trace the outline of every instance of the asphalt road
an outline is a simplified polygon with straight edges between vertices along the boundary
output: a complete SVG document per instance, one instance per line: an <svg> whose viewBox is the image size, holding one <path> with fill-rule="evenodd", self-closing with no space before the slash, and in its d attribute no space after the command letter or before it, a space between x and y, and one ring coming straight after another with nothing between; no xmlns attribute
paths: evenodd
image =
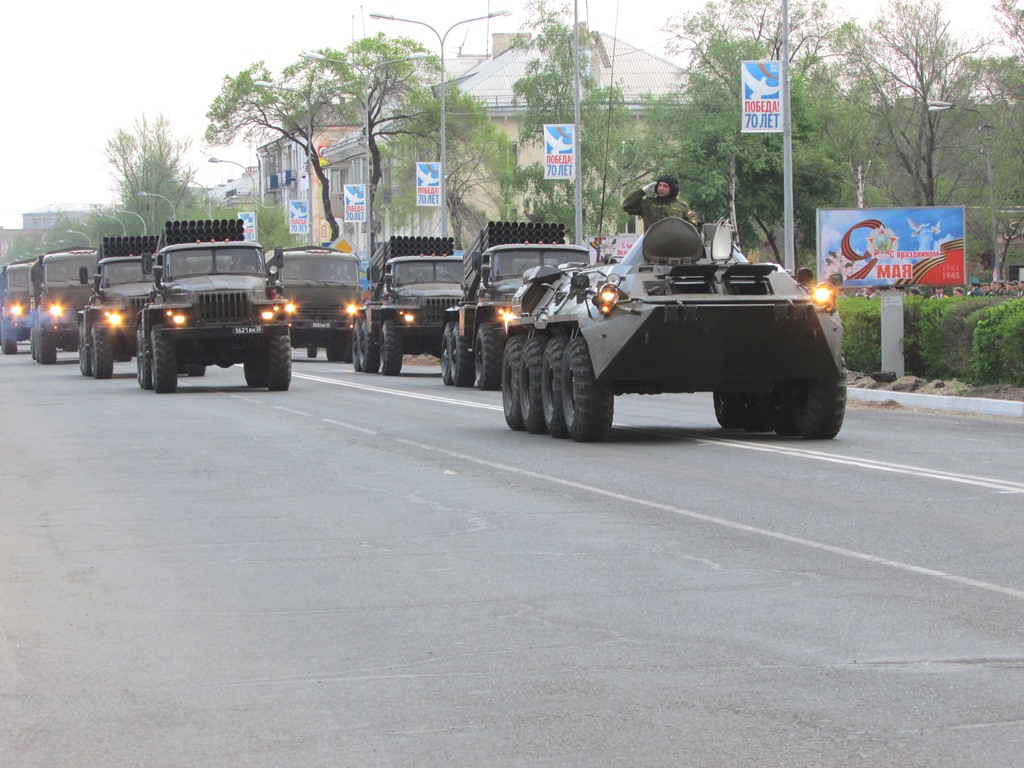
<svg viewBox="0 0 1024 768"><path fill-rule="evenodd" d="M498 393L443 387L437 368L407 368L400 378L353 373L351 366L296 358L289 392L247 390L239 367L181 380L177 394L159 395L138 389L132 364L117 364L113 381L83 379L72 354L44 367L22 354L0 360L0 766L98 766L488 766L1018 766L1024 760L1024 421L851 406L836 440L816 442L723 431L715 423L709 395L618 397L612 440L591 446L507 430Z"/></svg>

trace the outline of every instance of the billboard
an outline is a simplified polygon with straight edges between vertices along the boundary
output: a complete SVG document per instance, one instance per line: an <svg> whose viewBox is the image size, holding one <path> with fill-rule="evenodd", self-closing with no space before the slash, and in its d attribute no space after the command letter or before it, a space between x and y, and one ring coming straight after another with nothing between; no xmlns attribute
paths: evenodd
<svg viewBox="0 0 1024 768"><path fill-rule="evenodd" d="M544 124L543 133L545 146L544 179L575 179L575 157L576 147L574 137L574 124Z"/></svg>
<svg viewBox="0 0 1024 768"><path fill-rule="evenodd" d="M833 275L841 276L844 287L891 287L963 285L966 281L966 264L964 245L964 207L916 207L911 208L861 209L819 209L817 213L817 254L819 279L824 280Z"/></svg>
<svg viewBox="0 0 1024 768"><path fill-rule="evenodd" d="M416 162L416 206L429 207L440 207L440 182L441 168L439 162Z"/></svg>
<svg viewBox="0 0 1024 768"><path fill-rule="evenodd" d="M741 103L742 109L741 132L783 132L782 103L780 96L780 73L781 67L779 61L743 61L741 65L741 80L742 86Z"/></svg>

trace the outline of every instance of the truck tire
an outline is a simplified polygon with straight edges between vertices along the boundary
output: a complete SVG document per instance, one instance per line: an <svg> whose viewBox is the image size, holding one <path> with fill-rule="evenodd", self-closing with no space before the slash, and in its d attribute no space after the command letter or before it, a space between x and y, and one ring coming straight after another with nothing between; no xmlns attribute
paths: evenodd
<svg viewBox="0 0 1024 768"><path fill-rule="evenodd" d="M382 327L381 364L381 371L384 375L391 376L399 375L402 368L402 339L394 318L383 321Z"/></svg>
<svg viewBox="0 0 1024 768"><path fill-rule="evenodd" d="M332 362L345 362L345 346L342 339L339 338L331 341L327 346L325 351L327 361ZM313 357L315 357L315 348L314 353Z"/></svg>
<svg viewBox="0 0 1024 768"><path fill-rule="evenodd" d="M268 362L266 358L254 358L243 361L243 372L245 381L248 387L253 388L262 388L267 386L268 376Z"/></svg>
<svg viewBox="0 0 1024 768"><path fill-rule="evenodd" d="M363 332L363 321L357 320L354 326L352 336L352 361L354 372L363 372L363 342L362 338Z"/></svg>
<svg viewBox="0 0 1024 768"><path fill-rule="evenodd" d="M150 353L141 324L137 330L136 360L137 374L137 381L141 389L146 390L153 390L153 385L152 368L151 364Z"/></svg>
<svg viewBox="0 0 1024 768"><path fill-rule="evenodd" d="M292 352L288 336L284 335L270 338L268 342L266 362L266 385L270 391L287 391L290 385L291 373Z"/></svg>
<svg viewBox="0 0 1024 768"><path fill-rule="evenodd" d="M375 373L379 371L381 363L381 355L380 340L374 332L369 322L364 323L363 368L364 372Z"/></svg>
<svg viewBox="0 0 1024 768"><path fill-rule="evenodd" d="M445 324L442 336L441 365L441 375L443 384L447 386L453 386L455 381L454 376L455 360L458 328L458 322L449 322Z"/></svg>
<svg viewBox="0 0 1024 768"><path fill-rule="evenodd" d="M42 364L55 364L57 359L57 337L55 333L48 333L44 330L40 329L39 333L37 355L38 353L38 361Z"/></svg>
<svg viewBox="0 0 1024 768"><path fill-rule="evenodd" d="M474 354L470 348L469 339L466 335L460 335L456 327L455 338L455 347L453 377L455 386L464 388L472 386L475 380L475 373Z"/></svg>
<svg viewBox="0 0 1024 768"><path fill-rule="evenodd" d="M318 352L318 348L315 346L307 346L306 351L306 355L307 359L316 359Z"/></svg>
<svg viewBox="0 0 1024 768"><path fill-rule="evenodd" d="M806 439L833 439L841 429L844 418L847 396L847 385L844 370L841 376L835 379L827 379L811 380L807 382L806 398L798 420L799 434Z"/></svg>
<svg viewBox="0 0 1024 768"><path fill-rule="evenodd" d="M8 329L5 322L0 330L0 339L2 339L2 350L4 354L9 355L17 354L17 340L15 332L13 328Z"/></svg>
<svg viewBox="0 0 1024 768"><path fill-rule="evenodd" d="M79 347L78 351L80 372L84 377L92 377L94 374L94 362L91 356L92 355L91 342L85 337L88 332L84 323L80 323L78 327L79 339Z"/></svg>
<svg viewBox="0 0 1024 768"><path fill-rule="evenodd" d="M576 442L599 442L607 438L613 421L614 395L611 389L596 380L587 342L583 337L577 337L568 343L563 356L561 372L561 394L564 417L569 434Z"/></svg>
<svg viewBox="0 0 1024 768"><path fill-rule="evenodd" d="M506 339L504 329L492 323L480 325L474 350L475 386L482 390L496 390L500 388L501 382L501 367L503 356L503 350Z"/></svg>
<svg viewBox="0 0 1024 768"><path fill-rule="evenodd" d="M545 348L541 368L541 393L542 405L546 429L551 436L558 438L565 438L570 436L566 426L561 398L561 373L562 359L567 343L565 337L555 337L549 341Z"/></svg>
<svg viewBox="0 0 1024 768"><path fill-rule="evenodd" d="M547 337L535 336L525 343L521 356L519 384L520 408L525 429L532 434L543 434L547 431L542 402L542 366Z"/></svg>
<svg viewBox="0 0 1024 768"><path fill-rule="evenodd" d="M110 332L98 326L94 326L91 331L92 340L89 345L89 356L92 366L92 373L96 379L108 379L112 377L114 362L114 355L113 340Z"/></svg>
<svg viewBox="0 0 1024 768"><path fill-rule="evenodd" d="M177 387L177 357L174 341L164 333L154 331L152 335L153 349L153 363L152 374L154 391L159 394L175 392Z"/></svg>
<svg viewBox="0 0 1024 768"><path fill-rule="evenodd" d="M502 359L501 378L502 403L506 422L510 429L521 432L525 427L520 404L519 386L520 378L520 367L523 347L525 343L525 337L518 335L509 339L505 346Z"/></svg>

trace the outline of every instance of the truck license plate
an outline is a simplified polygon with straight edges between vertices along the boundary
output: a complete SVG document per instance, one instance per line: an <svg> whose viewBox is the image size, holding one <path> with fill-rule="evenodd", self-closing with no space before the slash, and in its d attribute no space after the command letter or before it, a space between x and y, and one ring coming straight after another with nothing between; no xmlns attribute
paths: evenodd
<svg viewBox="0 0 1024 768"><path fill-rule="evenodd" d="M233 327L233 334L259 334L263 332L263 326L243 326L241 327Z"/></svg>

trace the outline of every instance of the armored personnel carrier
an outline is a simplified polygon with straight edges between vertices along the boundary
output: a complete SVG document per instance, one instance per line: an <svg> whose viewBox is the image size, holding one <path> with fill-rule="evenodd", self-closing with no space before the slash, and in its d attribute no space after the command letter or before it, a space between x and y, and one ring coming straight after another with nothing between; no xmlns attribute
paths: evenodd
<svg viewBox="0 0 1024 768"><path fill-rule="evenodd" d="M542 265L528 271L514 300L502 366L501 389L506 422L510 428L585 441L605 440L612 426L614 395L711 391L717 420L722 427L830 440L839 432L845 415L846 381L842 351L842 329L833 285L804 286L774 265L747 263L733 246L732 228L726 221L699 230L683 219L667 218L652 225L619 263L564 270Z"/></svg>
<svg viewBox="0 0 1024 768"><path fill-rule="evenodd" d="M290 334L292 347L297 349L305 347L308 358L316 358L319 348L325 348L327 361L351 362L353 327L361 301L359 277L359 260L357 256L321 247L306 246L283 249L282 283L288 299L295 308L290 317Z"/></svg>
<svg viewBox="0 0 1024 768"><path fill-rule="evenodd" d="M79 313L79 362L82 375L104 380L112 377L114 361L129 362L136 353L136 330L138 315L148 300L152 287L152 276L143 272L143 256L152 256L157 247L158 236L125 236L121 237L105 237L100 245L97 268L92 280L93 295L91 303Z"/></svg>
<svg viewBox="0 0 1024 768"><path fill-rule="evenodd" d="M457 304L462 295L461 287L462 259L454 254L453 238L393 236L374 252L369 269L372 292L369 299L359 311L355 323L353 345L353 366L356 371L397 375L401 372L404 354L428 354L440 357L445 314L446 309Z"/></svg>
<svg viewBox="0 0 1024 768"><path fill-rule="evenodd" d="M531 267L541 265L556 266L567 263L586 264L590 255L585 247L565 244L565 226L560 224L520 222L489 222L463 254L463 299L446 313L441 359L442 381L447 385L494 390L499 389L502 357L506 340L504 318L509 313L514 294L522 284L522 274Z"/></svg>
<svg viewBox="0 0 1024 768"><path fill-rule="evenodd" d="M32 310L30 273L33 259L4 265L0 271L0 344L4 354L11 355L18 353L17 342L29 340L34 315Z"/></svg>
<svg viewBox="0 0 1024 768"><path fill-rule="evenodd" d="M42 364L56 364L58 349L73 352L78 350L78 314L90 301L92 294L89 277L94 271L97 261L97 251L92 248L72 248L42 254L31 267L30 274L34 320L30 332L30 344L33 359Z"/></svg>
<svg viewBox="0 0 1024 768"><path fill-rule="evenodd" d="M152 268L155 289L149 302L141 310L137 327L137 376L140 387L162 393L176 392L178 374L200 375L210 364L225 368L242 363L247 386L287 391L291 378L291 349L288 325L289 308L278 279L282 257L279 251L267 262L261 244L244 240L242 219L168 222L162 232Z"/></svg>

